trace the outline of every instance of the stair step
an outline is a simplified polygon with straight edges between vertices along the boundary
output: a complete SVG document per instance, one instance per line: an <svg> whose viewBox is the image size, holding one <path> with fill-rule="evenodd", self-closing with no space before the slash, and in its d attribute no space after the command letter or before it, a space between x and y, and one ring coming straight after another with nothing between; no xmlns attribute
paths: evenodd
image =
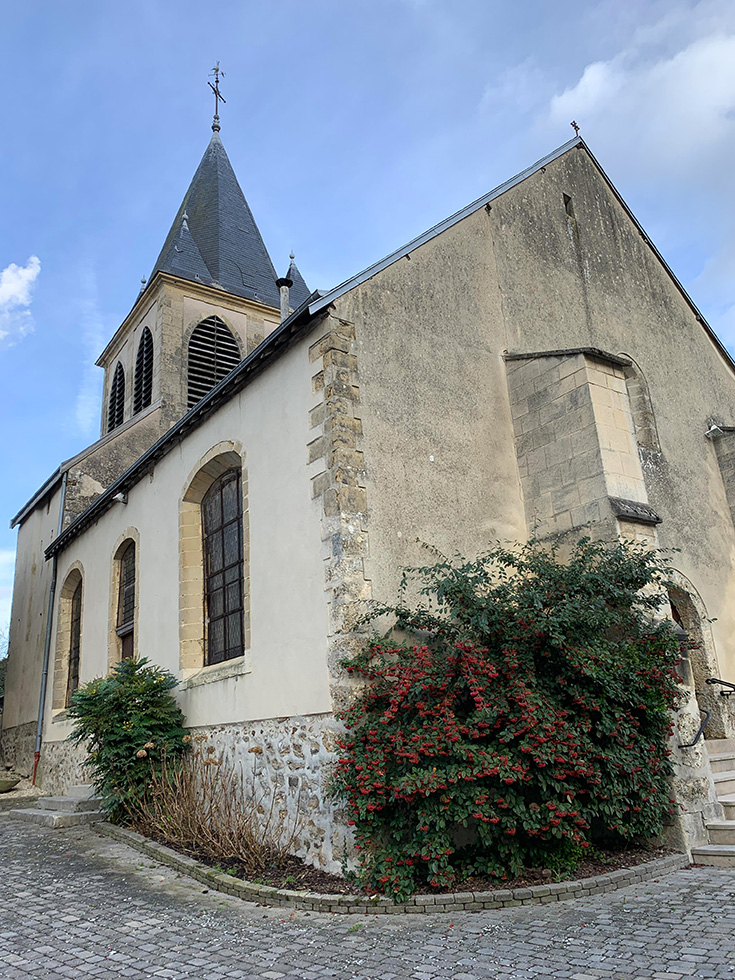
<svg viewBox="0 0 735 980"><path fill-rule="evenodd" d="M68 787L64 795L67 797L78 799L92 799L95 795L94 785L90 784L78 784Z"/></svg>
<svg viewBox="0 0 735 980"><path fill-rule="evenodd" d="M697 847L692 849L692 861L697 864L715 867L730 868L735 868L735 845L721 844L710 844Z"/></svg>
<svg viewBox="0 0 735 980"><path fill-rule="evenodd" d="M86 799L64 796L50 796L37 798L37 806L42 809L69 812L95 811L99 809L99 800L95 798Z"/></svg>
<svg viewBox="0 0 735 980"><path fill-rule="evenodd" d="M38 809L19 809L9 811L10 817L52 828L59 828L70 827L87 824L103 819L103 815L99 812L88 811L74 812Z"/></svg>
<svg viewBox="0 0 735 980"><path fill-rule="evenodd" d="M731 821L726 820L724 821L714 821L707 823L707 827L710 844L719 845L735 845L735 820Z"/></svg>
<svg viewBox="0 0 735 980"><path fill-rule="evenodd" d="M725 752L735 751L735 738L725 738L721 739L705 739L705 743L710 754L727 753Z"/></svg>
<svg viewBox="0 0 735 980"><path fill-rule="evenodd" d="M733 821L735 824L735 800L727 800L720 798L719 801L723 808L723 814L726 821Z"/></svg>
<svg viewBox="0 0 735 980"><path fill-rule="evenodd" d="M711 754L709 756L710 765L713 773L720 772L735 771L735 751L731 752Z"/></svg>
<svg viewBox="0 0 735 980"><path fill-rule="evenodd" d="M723 772L719 772L713 773L713 778L718 798L731 794L735 794L735 770L730 770Z"/></svg>

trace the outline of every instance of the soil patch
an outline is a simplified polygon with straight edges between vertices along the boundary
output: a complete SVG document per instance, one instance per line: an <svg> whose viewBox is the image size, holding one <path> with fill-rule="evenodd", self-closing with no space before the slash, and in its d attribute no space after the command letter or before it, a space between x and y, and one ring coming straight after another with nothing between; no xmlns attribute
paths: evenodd
<svg viewBox="0 0 735 980"><path fill-rule="evenodd" d="M504 880L481 876L473 876L464 879L451 888L425 890L434 893L475 892L519 888L591 877L629 868L676 853L672 849L652 847L638 850L605 851L597 850L594 859L580 863L572 873L556 874L544 868L526 868L521 876ZM288 856L279 863L255 872L235 862L215 863L206 855L196 850L173 847L171 843L161 838L154 838L160 843L189 856L217 871L228 873L240 879L277 888L326 894L361 894L357 884L340 876L320 870L306 864L298 857Z"/></svg>

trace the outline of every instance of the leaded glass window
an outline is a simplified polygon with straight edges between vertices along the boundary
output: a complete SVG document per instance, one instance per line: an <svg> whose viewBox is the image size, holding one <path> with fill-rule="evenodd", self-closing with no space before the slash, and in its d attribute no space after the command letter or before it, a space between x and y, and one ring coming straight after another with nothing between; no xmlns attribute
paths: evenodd
<svg viewBox="0 0 735 980"><path fill-rule="evenodd" d="M206 638L206 664L214 664L243 655L243 548L242 529L243 519L241 473L239 469L232 469L216 480L202 500L202 519L205 584Z"/></svg>
<svg viewBox="0 0 735 980"><path fill-rule="evenodd" d="M132 659L134 652L135 587L135 543L131 540L119 558L119 581L117 627L116 631L121 640L122 648L121 655L122 659Z"/></svg>
<svg viewBox="0 0 735 980"><path fill-rule="evenodd" d="M81 579L76 587L71 599L70 635L67 688L65 702L66 707L70 706L72 696L79 686L80 646L81 638L81 615L82 583Z"/></svg>

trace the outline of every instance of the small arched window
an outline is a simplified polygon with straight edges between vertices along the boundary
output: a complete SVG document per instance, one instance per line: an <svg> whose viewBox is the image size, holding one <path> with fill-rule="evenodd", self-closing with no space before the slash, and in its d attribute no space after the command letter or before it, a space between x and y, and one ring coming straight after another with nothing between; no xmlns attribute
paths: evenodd
<svg viewBox="0 0 735 980"><path fill-rule="evenodd" d="M134 625L135 619L136 573L135 541L129 541L122 551L119 558L119 576L117 618L116 632L121 641L121 659L131 659L134 654Z"/></svg>
<svg viewBox="0 0 735 980"><path fill-rule="evenodd" d="M81 643L81 618L82 596L82 584L81 577L71 597L70 612L70 636L68 658L68 668L67 685L65 701L65 707L69 707L71 703L71 698L79 685L80 651Z"/></svg>
<svg viewBox="0 0 735 980"><path fill-rule="evenodd" d="M214 482L202 500L202 516L206 626L206 664L214 664L243 655L243 517L241 469L230 469Z"/></svg>
<svg viewBox="0 0 735 980"><path fill-rule="evenodd" d="M124 413L125 391L125 376L122 364L118 362L115 369L109 395L108 408L108 432L113 430L123 423Z"/></svg>
<svg viewBox="0 0 735 980"><path fill-rule="evenodd" d="M241 360L240 352L236 339L223 321L218 316L210 316L197 325L190 338L188 348L188 407L191 408L234 368Z"/></svg>
<svg viewBox="0 0 735 980"><path fill-rule="evenodd" d="M133 414L137 413L151 404L152 398L153 356L153 340L149 328L145 326L138 347L135 369L133 392Z"/></svg>

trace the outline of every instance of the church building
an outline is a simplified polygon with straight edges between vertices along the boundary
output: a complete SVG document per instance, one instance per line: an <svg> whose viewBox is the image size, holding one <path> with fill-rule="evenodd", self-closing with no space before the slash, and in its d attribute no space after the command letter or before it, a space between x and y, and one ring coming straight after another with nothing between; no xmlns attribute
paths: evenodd
<svg viewBox="0 0 735 980"><path fill-rule="evenodd" d="M675 552L671 612L692 639L690 695L675 740L689 742L707 709L709 740L735 736L727 704L707 678L735 679L735 364L579 136L396 251L330 291L310 291L293 260L282 276L275 269L221 141L217 117L211 139L141 294L97 360L105 375L100 439L60 466L12 520L19 532L2 737L5 762L30 773L52 794L82 780L80 751L65 741L71 729L66 708L75 689L127 657L147 657L178 677L177 697L191 730L209 732L287 812L306 814L299 852L315 864L337 871L350 840L329 796L326 774L335 752L335 713L351 691L339 661L364 641L357 624L371 598L393 601L403 567L425 563L422 541L450 554L475 555L495 545L541 537L622 536ZM708 822L722 813L702 740L675 753L686 844L705 843Z"/></svg>

